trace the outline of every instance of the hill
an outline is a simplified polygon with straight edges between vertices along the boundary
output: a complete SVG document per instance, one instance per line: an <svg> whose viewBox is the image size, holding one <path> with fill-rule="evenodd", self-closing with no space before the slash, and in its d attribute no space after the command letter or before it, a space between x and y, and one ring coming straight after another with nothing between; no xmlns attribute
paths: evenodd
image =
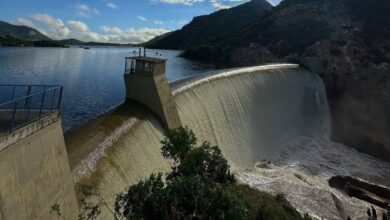
<svg viewBox="0 0 390 220"><path fill-rule="evenodd" d="M0 35L7 36L11 36L18 39L26 41L41 41L52 40L35 29L25 26L13 25L3 21L0 21Z"/></svg>
<svg viewBox="0 0 390 220"><path fill-rule="evenodd" d="M89 46L114 46L129 47L136 46L138 45L130 44L125 44L111 43L93 42L86 42L75 39L66 39L62 40L59 40L60 43L66 45L72 45Z"/></svg>
<svg viewBox="0 0 390 220"><path fill-rule="evenodd" d="M75 39L62 39L64 40L60 40L60 42L66 45L81 45L85 44L85 42Z"/></svg>
<svg viewBox="0 0 390 220"><path fill-rule="evenodd" d="M196 45L185 52L182 56L214 64L221 67L229 67L253 65L271 62L297 62L301 56L318 57L322 59L326 69L320 74L325 83L330 104L332 117L332 139L338 141L364 152L377 156L386 160L390 160L390 139L387 134L390 128L390 1L386 0L367 1L363 0L285 0L270 12L255 20L241 28L219 38L215 38L200 46Z"/></svg>
<svg viewBox="0 0 390 220"><path fill-rule="evenodd" d="M74 45L97 46L133 46L130 44L104 43L94 42L86 42L75 39L53 40L46 36L41 33L35 29L30 27L24 26L13 25L3 21L0 21L0 46L12 46L16 47L21 46L51 47L62 47L65 45Z"/></svg>
<svg viewBox="0 0 390 220"><path fill-rule="evenodd" d="M266 11L271 9L272 7L266 0L253 0L247 3L228 9L223 9L208 15L196 17L188 24L183 27L182 29L159 36L144 44L144 46L151 48L176 49L187 49L195 45L200 45L222 35L237 29L264 13Z"/></svg>

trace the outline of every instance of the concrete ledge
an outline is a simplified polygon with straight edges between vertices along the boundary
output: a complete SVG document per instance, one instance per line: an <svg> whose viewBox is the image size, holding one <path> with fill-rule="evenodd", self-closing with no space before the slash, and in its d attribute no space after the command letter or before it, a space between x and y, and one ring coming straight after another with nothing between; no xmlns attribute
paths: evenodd
<svg viewBox="0 0 390 220"><path fill-rule="evenodd" d="M14 131L5 133L4 134L0 134L0 152L7 148L7 147L20 141L34 133L59 120L60 120L59 114L61 114L58 112L54 112L44 117Z"/></svg>

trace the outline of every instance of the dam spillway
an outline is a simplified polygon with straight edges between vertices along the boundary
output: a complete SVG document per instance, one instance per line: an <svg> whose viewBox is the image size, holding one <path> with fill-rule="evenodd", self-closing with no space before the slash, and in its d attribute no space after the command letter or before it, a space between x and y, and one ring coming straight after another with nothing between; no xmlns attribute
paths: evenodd
<svg viewBox="0 0 390 220"><path fill-rule="evenodd" d="M320 130L326 133L329 129L327 104L324 87L321 80L317 75L292 64L282 64L227 70L210 74L206 74L198 80L188 80L181 85L175 86L176 101L183 124L193 129L200 141L208 141L219 146L233 167L245 167L252 166L261 159L272 159L277 155L284 138L292 135L297 132L311 132Z"/></svg>
<svg viewBox="0 0 390 220"><path fill-rule="evenodd" d="M272 157L277 155L279 142L285 137L295 132L299 132L313 126L314 122L323 124L316 126L322 129L329 129L325 119L327 112L326 98L321 79L316 75L293 64L282 64L217 71L203 74L177 82L172 85L180 117L184 125L193 129L200 142L209 141L213 144L218 145L233 167L244 167L251 166L260 159ZM101 158L94 155L102 153L99 148L115 151L121 144L133 150L139 146L151 156L154 148L154 155L160 156L159 143L163 133L163 129L153 114L146 114L147 110L140 110L143 116L139 116L134 109L140 108L136 103L130 104L125 104L119 110L78 129L66 136L72 168L81 176L86 175L89 170L94 170L91 160L97 160ZM149 163L156 163L154 167L161 167L160 161L143 158L139 165L144 166ZM133 126L128 126L129 121L133 121ZM139 158L143 157L138 153L134 153ZM140 132L140 135L133 135L134 132ZM137 142L143 135L145 139ZM316 115L308 115L308 108L311 113ZM106 158L111 158L109 152ZM135 111L130 114L126 111ZM129 175L133 173L131 168ZM305 106L306 102L311 105ZM142 131L137 127L142 127ZM322 103L323 107L319 107Z"/></svg>
<svg viewBox="0 0 390 220"><path fill-rule="evenodd" d="M308 152L318 151L328 156L325 149L307 147L305 142L297 142L296 137L313 137L328 141L324 146L332 150L329 138L330 130L329 110L324 86L319 76L294 64L277 64L271 65L225 70L207 73L172 83L173 92L182 124L192 129L198 137L199 142L206 141L219 146L233 168L239 171L244 168L253 167L255 163L263 159L276 160L282 158L294 164L299 164L303 157L289 157L298 155L293 149L303 149ZM163 127L157 117L139 104L127 101L123 105L109 114L97 119L66 135L66 141L74 180L79 183L93 185L99 188L106 199L114 199L114 195L154 172L169 170L170 164L160 154L160 141L163 136ZM386 174L388 164L370 161L366 163L382 168L376 179L383 182L390 179L390 174ZM238 176L256 188L255 173L243 173ZM331 164L330 167L321 167L315 170L321 176L330 175L332 169L340 164ZM292 140L298 143L292 147L285 143ZM363 158L356 152L350 152L357 155L355 159L360 160ZM337 145L343 154L345 146ZM300 148L299 144L304 144L307 148ZM358 170L358 166L350 169Z"/></svg>

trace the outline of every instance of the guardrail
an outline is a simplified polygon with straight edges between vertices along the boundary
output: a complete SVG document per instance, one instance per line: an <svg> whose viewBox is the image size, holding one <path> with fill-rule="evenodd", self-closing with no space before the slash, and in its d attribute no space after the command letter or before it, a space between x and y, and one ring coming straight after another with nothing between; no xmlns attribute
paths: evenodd
<svg viewBox="0 0 390 220"><path fill-rule="evenodd" d="M59 110L61 102L63 88L62 86L42 85L0 85L0 133L12 131L26 125L54 112Z"/></svg>
<svg viewBox="0 0 390 220"><path fill-rule="evenodd" d="M125 69L124 74L131 74L135 73L135 67L136 63L134 58L132 57L125 57Z"/></svg>

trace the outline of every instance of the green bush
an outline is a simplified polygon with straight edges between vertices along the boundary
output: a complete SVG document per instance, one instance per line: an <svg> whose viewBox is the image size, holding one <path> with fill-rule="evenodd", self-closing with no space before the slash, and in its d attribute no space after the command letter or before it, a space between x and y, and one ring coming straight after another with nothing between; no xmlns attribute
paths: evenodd
<svg viewBox="0 0 390 220"><path fill-rule="evenodd" d="M115 210L116 215L128 219L173 219L196 218L219 219L245 219L246 215L246 210L243 202L234 189L232 176L230 174L228 162L223 157L220 150L217 146L213 146L209 143L205 142L200 146L196 147L197 140L193 132L187 128L177 128L179 129L168 131L165 135L166 137L161 141L162 145L162 155L166 158L173 159L173 164L171 172L167 173L166 184L162 181L162 174L153 174L146 180L142 181L136 185L129 187L126 193L120 194L116 197Z"/></svg>

